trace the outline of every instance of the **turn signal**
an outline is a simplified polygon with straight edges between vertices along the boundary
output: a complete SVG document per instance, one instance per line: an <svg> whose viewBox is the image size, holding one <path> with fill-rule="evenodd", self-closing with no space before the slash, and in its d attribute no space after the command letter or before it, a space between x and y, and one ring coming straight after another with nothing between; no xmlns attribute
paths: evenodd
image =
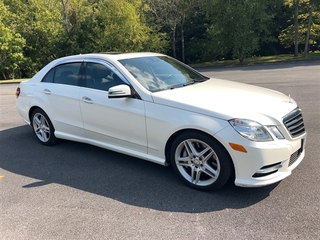
<svg viewBox="0 0 320 240"><path fill-rule="evenodd" d="M229 143L229 144L232 148L233 149L237 151L238 151L242 152L247 153L247 150L241 145L233 143Z"/></svg>

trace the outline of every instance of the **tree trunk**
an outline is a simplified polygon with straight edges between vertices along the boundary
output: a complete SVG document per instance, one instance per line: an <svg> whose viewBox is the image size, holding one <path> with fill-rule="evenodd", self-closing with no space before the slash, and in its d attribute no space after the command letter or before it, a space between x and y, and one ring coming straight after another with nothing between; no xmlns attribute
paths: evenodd
<svg viewBox="0 0 320 240"><path fill-rule="evenodd" d="M68 18L66 6L66 4L64 0L61 0L63 15L63 22L66 32L70 39L70 32Z"/></svg>
<svg viewBox="0 0 320 240"><path fill-rule="evenodd" d="M306 36L305 43L304 53L304 57L306 57L308 52L309 42L310 33L312 20L312 15L313 9L311 4L309 7L309 13L308 24Z"/></svg>
<svg viewBox="0 0 320 240"><path fill-rule="evenodd" d="M184 33L184 29L185 17L183 17L181 25L181 44L182 58L182 62L185 62L185 42Z"/></svg>
<svg viewBox="0 0 320 240"><path fill-rule="evenodd" d="M294 24L295 32L294 43L295 47L294 52L294 56L297 57L298 55L298 26L299 25L298 20L298 14L299 0L294 0L295 9L294 16Z"/></svg>
<svg viewBox="0 0 320 240"><path fill-rule="evenodd" d="M176 49L176 28L175 26L172 30L172 41L171 39L172 43L171 41L173 56L175 58L177 58Z"/></svg>
<svg viewBox="0 0 320 240"><path fill-rule="evenodd" d="M238 58L240 63L242 64L244 61L244 52L242 48L241 48L238 53Z"/></svg>

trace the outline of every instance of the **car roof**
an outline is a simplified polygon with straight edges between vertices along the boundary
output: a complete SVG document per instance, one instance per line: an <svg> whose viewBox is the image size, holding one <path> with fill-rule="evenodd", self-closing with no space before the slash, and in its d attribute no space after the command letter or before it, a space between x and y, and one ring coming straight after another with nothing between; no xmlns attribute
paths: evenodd
<svg viewBox="0 0 320 240"><path fill-rule="evenodd" d="M132 58L146 57L153 56L164 56L163 54L150 52L133 52L129 53L100 53L95 55L101 56L99 55L105 55L109 57L107 58L111 58L115 60L127 59Z"/></svg>
<svg viewBox="0 0 320 240"><path fill-rule="evenodd" d="M134 52L130 53L95 53L83 54L67 56L56 60L60 61L71 60L76 60L86 58L93 58L106 59L110 60L111 59L116 61L125 59L138 58L142 57L159 56L165 56L164 54L149 52Z"/></svg>

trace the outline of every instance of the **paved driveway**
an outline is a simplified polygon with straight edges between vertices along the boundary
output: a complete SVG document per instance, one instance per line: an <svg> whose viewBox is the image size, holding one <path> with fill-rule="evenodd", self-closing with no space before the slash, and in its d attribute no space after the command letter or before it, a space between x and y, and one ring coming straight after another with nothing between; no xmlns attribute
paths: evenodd
<svg viewBox="0 0 320 240"><path fill-rule="evenodd" d="M0 85L0 239L228 239L320 239L320 157L320 62L304 64L274 65L235 68L211 69L201 69L206 75L264 86L290 94L299 104L302 109L308 134L305 159L291 176L279 183L267 187L249 189L236 187L231 183L217 192L199 192L184 186L174 174L172 169L106 150L78 143L63 141L53 147L46 147L39 144L33 135L31 128L25 125L16 113L14 94L17 84Z"/></svg>

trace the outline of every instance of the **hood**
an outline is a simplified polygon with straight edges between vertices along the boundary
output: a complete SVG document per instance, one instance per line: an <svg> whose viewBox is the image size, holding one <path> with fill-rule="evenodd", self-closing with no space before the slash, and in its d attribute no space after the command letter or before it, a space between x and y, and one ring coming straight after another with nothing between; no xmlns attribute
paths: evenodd
<svg viewBox="0 0 320 240"><path fill-rule="evenodd" d="M253 120L265 125L278 125L282 121L282 117L297 107L296 103L288 96L276 91L256 86L230 81L212 78L207 81L169 90L153 93L152 96L155 103L198 113L226 120L237 118Z"/></svg>

